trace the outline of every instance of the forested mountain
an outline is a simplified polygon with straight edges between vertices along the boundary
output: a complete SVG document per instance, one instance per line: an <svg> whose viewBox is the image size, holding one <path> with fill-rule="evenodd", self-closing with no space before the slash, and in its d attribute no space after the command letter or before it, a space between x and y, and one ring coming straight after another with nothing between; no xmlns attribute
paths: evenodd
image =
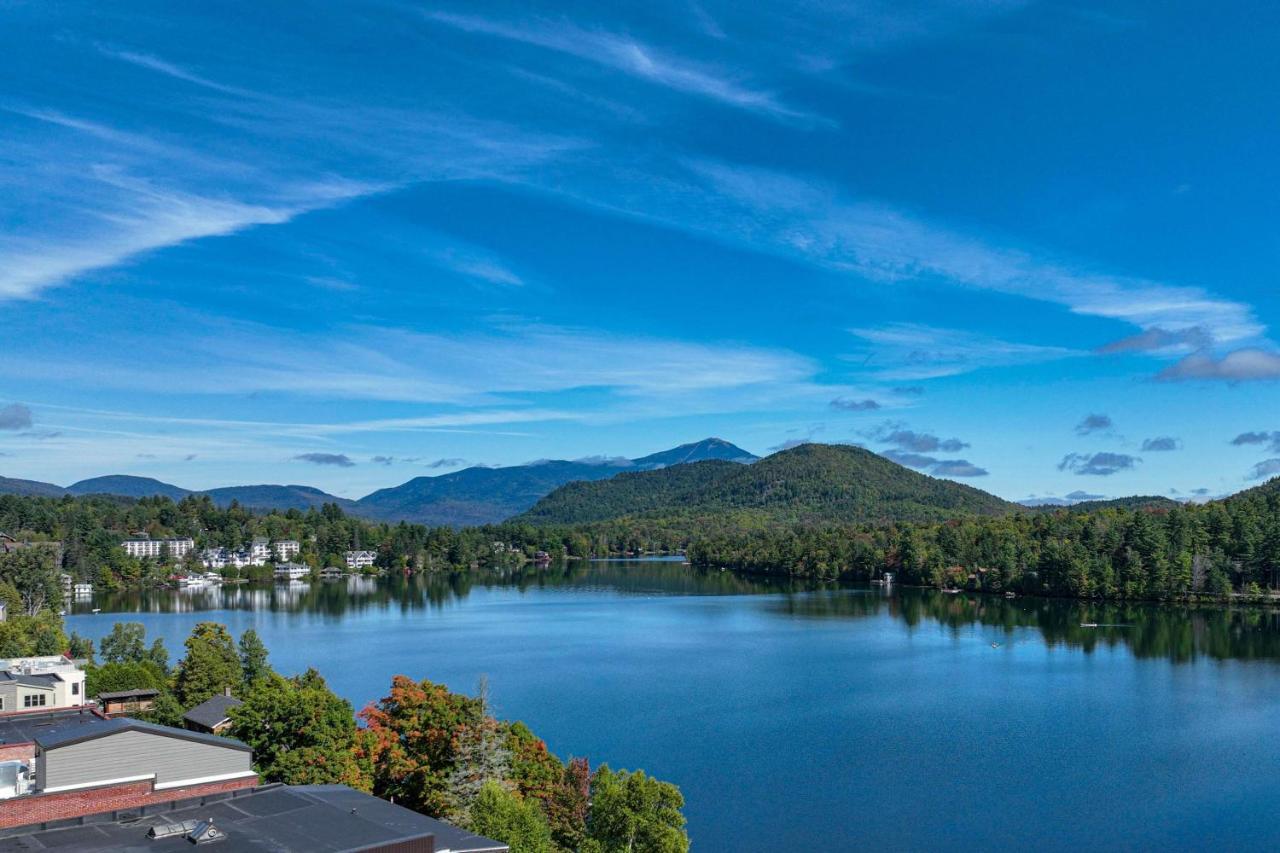
<svg viewBox="0 0 1280 853"><path fill-rule="evenodd" d="M135 497L164 496L177 501L192 491L151 478L126 475L109 475L82 480L67 487L65 491L76 496L95 494L102 494Z"/></svg>
<svg viewBox="0 0 1280 853"><path fill-rule="evenodd" d="M24 496L56 497L67 494L67 490L54 484L37 481L5 477L0 477L0 494L6 494Z"/></svg>
<svg viewBox="0 0 1280 853"><path fill-rule="evenodd" d="M468 525L496 523L529 509L541 498L564 484L576 481L598 481L639 469L656 469L682 462L695 462L708 459L730 459L736 462L750 462L756 457L724 440L711 438L633 460L621 459L587 460L546 460L525 465L496 468L474 467L443 475L416 478L396 487L380 490L359 500L353 511L364 516L384 520L404 520L427 524Z"/></svg>
<svg viewBox="0 0 1280 853"><path fill-rule="evenodd" d="M318 508L326 504L335 504L351 511L355 505L354 501L338 497L309 486L299 485L249 485L216 488L198 494L208 495L217 506L229 506L233 501L245 507L260 510L278 510Z"/></svg>
<svg viewBox="0 0 1280 853"><path fill-rule="evenodd" d="M975 515L999 515L1023 509L973 487L923 475L862 448L845 445L807 444L768 456L748 466L711 462L675 466L654 471L624 474L607 481L569 484L553 492L515 521L543 524L580 524L634 516L671 519L733 515L745 522L827 522L928 521Z"/></svg>

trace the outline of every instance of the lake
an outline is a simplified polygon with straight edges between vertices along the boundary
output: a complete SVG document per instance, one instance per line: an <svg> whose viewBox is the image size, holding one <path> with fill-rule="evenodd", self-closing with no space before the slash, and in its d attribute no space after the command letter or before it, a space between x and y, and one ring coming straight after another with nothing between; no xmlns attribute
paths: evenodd
<svg viewBox="0 0 1280 853"><path fill-rule="evenodd" d="M432 679L469 693L485 675L499 716L524 720L558 754L644 770L681 786L695 850L962 849L1035 846L1040 849L1254 847L1280 841L1280 825L1271 811L1280 795L1280 615L1258 611L1086 605L1073 602L946 595L926 590L820 587L694 571L677 563L614 561L576 564L507 578L353 578L337 582L106 595L75 606L67 628L98 640L119 620L140 621L178 657L191 626L202 619L223 622L236 634L253 626L268 644L275 669L290 674L313 664L357 708L384 694L394 673Z"/></svg>

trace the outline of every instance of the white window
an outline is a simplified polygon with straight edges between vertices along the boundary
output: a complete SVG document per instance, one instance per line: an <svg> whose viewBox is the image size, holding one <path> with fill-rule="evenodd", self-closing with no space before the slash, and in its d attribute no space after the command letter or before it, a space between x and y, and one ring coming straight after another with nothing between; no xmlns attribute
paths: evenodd
<svg viewBox="0 0 1280 853"><path fill-rule="evenodd" d="M30 694L25 696L24 697L24 707L28 708L37 707L44 707L47 702L47 697L43 694Z"/></svg>

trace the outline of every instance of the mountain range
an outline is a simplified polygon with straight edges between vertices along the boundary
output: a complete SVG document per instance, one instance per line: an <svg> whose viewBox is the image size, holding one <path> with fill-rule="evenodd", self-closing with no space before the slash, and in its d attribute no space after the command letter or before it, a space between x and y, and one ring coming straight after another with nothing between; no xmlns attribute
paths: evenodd
<svg viewBox="0 0 1280 853"><path fill-rule="evenodd" d="M731 514L747 522L872 521L936 521L972 515L999 515L1026 510L1022 507L967 485L923 475L863 448L847 445L806 444L774 454L747 466L712 460L649 471L621 473L610 479L566 484L547 495L514 521L541 524L580 524L626 517L677 518L687 519Z"/></svg>
<svg viewBox="0 0 1280 853"><path fill-rule="evenodd" d="M0 477L0 494L52 497L106 494L135 498L161 496L177 500L192 494L207 494L219 507L235 502L255 510L307 509L334 502L346 512L373 520L459 526L496 523L529 509L542 497L568 482L598 480L613 477L623 472L652 471L693 462L718 461L728 464L753 463L758 457L722 439L709 438L638 458L595 458L575 460L541 460L523 465L494 468L477 466L442 475L417 477L395 487L378 490L358 500L344 499L305 485L254 485L232 486L195 491L147 477L112 475L90 478L65 487L43 482Z"/></svg>

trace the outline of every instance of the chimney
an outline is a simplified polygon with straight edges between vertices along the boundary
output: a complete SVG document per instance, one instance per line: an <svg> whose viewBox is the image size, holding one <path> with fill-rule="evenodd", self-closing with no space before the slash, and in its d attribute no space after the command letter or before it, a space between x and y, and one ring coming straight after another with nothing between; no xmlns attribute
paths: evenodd
<svg viewBox="0 0 1280 853"><path fill-rule="evenodd" d="M224 688L224 697L232 697L232 689L229 685Z"/></svg>

